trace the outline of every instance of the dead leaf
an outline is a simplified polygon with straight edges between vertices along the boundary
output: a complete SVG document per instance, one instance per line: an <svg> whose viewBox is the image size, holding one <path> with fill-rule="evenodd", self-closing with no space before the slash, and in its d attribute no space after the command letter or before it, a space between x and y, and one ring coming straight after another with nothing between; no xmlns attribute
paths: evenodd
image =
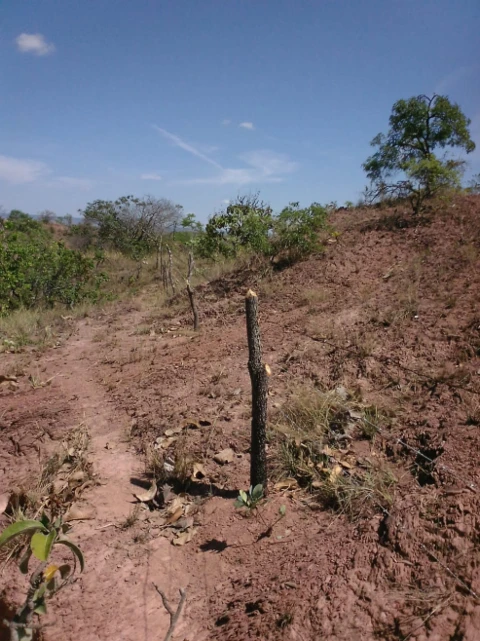
<svg viewBox="0 0 480 641"><path fill-rule="evenodd" d="M167 484L162 485L162 490L164 503L167 503L173 499L175 495L173 491L172 492L172 487Z"/></svg>
<svg viewBox="0 0 480 641"><path fill-rule="evenodd" d="M291 478L287 478L278 482L274 485L274 489L279 490L287 489L291 489L295 487L297 487L298 483L297 483L296 479Z"/></svg>
<svg viewBox="0 0 480 641"><path fill-rule="evenodd" d="M182 546L191 541L193 537L196 533L198 531L194 528L190 529L180 533L173 539L172 544L178 546Z"/></svg>
<svg viewBox="0 0 480 641"><path fill-rule="evenodd" d="M182 517L183 513L183 506L179 506L172 515L168 517L165 522L165 525L170 525L174 523L180 519Z"/></svg>
<svg viewBox="0 0 480 641"><path fill-rule="evenodd" d="M7 508L9 503L10 497L8 494L4 493L0 495L0 514L3 514Z"/></svg>
<svg viewBox="0 0 480 641"><path fill-rule="evenodd" d="M320 481L314 481L311 483L311 487L315 489L320 489L322 486L322 482Z"/></svg>
<svg viewBox="0 0 480 641"><path fill-rule="evenodd" d="M54 480L52 487L54 495L55 494L61 494L65 488L66 489L69 485L63 480L56 480L55 482Z"/></svg>
<svg viewBox="0 0 480 641"><path fill-rule="evenodd" d="M179 496L175 496L170 505L166 508L166 512L168 516L173 514L180 508L181 508L183 512L183 507L185 502L183 498Z"/></svg>
<svg viewBox="0 0 480 641"><path fill-rule="evenodd" d="M156 439L156 444L155 448L157 449L160 448L166 450L176 441L178 437L176 436L171 436L167 438L161 437L160 437Z"/></svg>
<svg viewBox="0 0 480 641"><path fill-rule="evenodd" d="M69 482L80 482L84 480L85 478L85 472L82 470L76 470L69 478Z"/></svg>
<svg viewBox="0 0 480 641"><path fill-rule="evenodd" d="M204 478L206 474L203 464L195 462L193 465L193 470L192 477L191 475L192 480L196 480Z"/></svg>
<svg viewBox="0 0 480 641"><path fill-rule="evenodd" d="M190 516L190 517L185 516L181 518L173 525L177 529L182 529L184 530L192 527L194 523L194 517Z"/></svg>
<svg viewBox="0 0 480 641"><path fill-rule="evenodd" d="M156 481L154 480L151 486L148 490L142 492L136 493L134 493L134 495L139 501L144 502L148 502L154 499L157 493L157 488Z"/></svg>
<svg viewBox="0 0 480 641"><path fill-rule="evenodd" d="M17 381L17 377L12 375L1 375L0 373L0 383L7 382L15 382Z"/></svg>
<svg viewBox="0 0 480 641"><path fill-rule="evenodd" d="M82 508L76 504L72 504L65 514L64 519L65 521L82 520L87 520L95 518L95 510L92 508L88 508L86 507Z"/></svg>
<svg viewBox="0 0 480 641"><path fill-rule="evenodd" d="M324 454L327 456L334 456L334 450L327 445L322 449L322 454Z"/></svg>
<svg viewBox="0 0 480 641"><path fill-rule="evenodd" d="M179 434L182 430L184 428L180 427L175 427L177 428L171 428L167 429L164 433L164 436L169 437L176 435L174 434Z"/></svg>
<svg viewBox="0 0 480 641"><path fill-rule="evenodd" d="M331 471L330 474L330 479L333 481L338 477L342 475L343 473L342 466L337 464Z"/></svg>
<svg viewBox="0 0 480 641"><path fill-rule="evenodd" d="M222 465L232 462L235 456L235 452L231 448L227 448L214 455L213 460L218 463Z"/></svg>
<svg viewBox="0 0 480 641"><path fill-rule="evenodd" d="M353 467L353 465L346 461L340 461L340 465L345 468L348 469L352 469Z"/></svg>
<svg viewBox="0 0 480 641"><path fill-rule="evenodd" d="M349 413L350 417L356 420L362 419L363 417L363 413L359 411L353 410L349 410Z"/></svg>

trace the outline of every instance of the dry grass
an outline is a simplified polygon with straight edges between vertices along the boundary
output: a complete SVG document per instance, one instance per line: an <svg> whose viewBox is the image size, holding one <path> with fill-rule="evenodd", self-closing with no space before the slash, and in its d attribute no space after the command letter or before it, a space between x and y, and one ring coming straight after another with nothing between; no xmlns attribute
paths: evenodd
<svg viewBox="0 0 480 641"><path fill-rule="evenodd" d="M301 292L299 301L300 305L304 305L310 307L315 307L327 301L330 295L328 291L324 289L316 288L308 288Z"/></svg>
<svg viewBox="0 0 480 641"><path fill-rule="evenodd" d="M34 478L25 479L12 492L6 514L11 523L19 519L37 519L45 509L53 517L65 514L68 508L86 487L93 484L93 477L92 466L88 459L89 435L86 429L82 424L70 431L60 449L41 463L38 475ZM1 557L6 563L20 551L22 544L15 543L2 549Z"/></svg>
<svg viewBox="0 0 480 641"><path fill-rule="evenodd" d="M295 478L300 486L308 488L327 506L346 514L351 518L357 518L368 510L391 504L392 499L391 490L396 482L393 475L381 466L360 468L350 450L350 444L353 439L373 439L379 429L388 419L386 414L373 405L366 406L357 401L342 388L326 392L304 387L294 391L273 420L271 440L275 442L277 434L282 435L274 445L273 465L275 478Z"/></svg>
<svg viewBox="0 0 480 641"><path fill-rule="evenodd" d="M326 474L324 480L318 483L317 492L318 498L327 506L346 515L352 519L360 518L370 511L372 507L383 508L390 506L393 502L393 489L397 481L395 477L388 469L380 467L372 468L365 472L359 473L353 473L343 470L338 466Z"/></svg>

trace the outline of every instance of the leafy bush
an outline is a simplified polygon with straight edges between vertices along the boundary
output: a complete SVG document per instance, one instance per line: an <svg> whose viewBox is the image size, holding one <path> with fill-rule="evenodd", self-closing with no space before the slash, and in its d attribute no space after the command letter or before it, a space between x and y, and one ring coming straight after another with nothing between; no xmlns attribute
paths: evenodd
<svg viewBox="0 0 480 641"><path fill-rule="evenodd" d="M198 228L194 248L197 253L204 258L227 257L235 257L244 251L274 259L280 254L291 262L302 259L319 249L318 232L327 227L328 209L316 203L301 209L298 202L292 203L275 216L271 208L260 200L258 195L252 196L240 197L223 211L214 215L207 224L203 233Z"/></svg>
<svg viewBox="0 0 480 641"><path fill-rule="evenodd" d="M227 206L226 210L218 213L211 217L205 228L205 232L198 244L198 253L204 257L212 257L216 256L231 257L237 256L242 249L255 253L266 255L270 253L270 243L269 239L273 226L272 209L260 200L258 194L251 196L241 196L233 203Z"/></svg>
<svg viewBox="0 0 480 641"><path fill-rule="evenodd" d="M294 261L302 259L320 249L319 232L327 226L328 211L316 202L306 208L301 209L297 201L284 208L275 220L273 248L274 254L287 253L289 260Z"/></svg>
<svg viewBox="0 0 480 641"><path fill-rule="evenodd" d="M0 224L0 315L21 307L30 308L41 306L52 307L56 302L71 307L84 299L95 299L98 295L99 287L105 278L104 274L96 274L94 261L78 252L67 248L63 243L55 241L43 225L27 216L16 214Z"/></svg>

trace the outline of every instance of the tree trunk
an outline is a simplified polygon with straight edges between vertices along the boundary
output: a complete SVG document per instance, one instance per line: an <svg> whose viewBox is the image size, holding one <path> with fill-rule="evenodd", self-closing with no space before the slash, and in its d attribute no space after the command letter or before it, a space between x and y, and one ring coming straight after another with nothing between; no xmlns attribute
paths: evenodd
<svg viewBox="0 0 480 641"><path fill-rule="evenodd" d="M246 297L246 318L249 355L248 367L251 380L252 392L251 454L251 462L250 483L252 487L262 484L265 496L267 492L266 434L268 382L268 375L266 367L262 360L262 350L260 333L258 321L258 298L255 292L248 290Z"/></svg>
<svg viewBox="0 0 480 641"><path fill-rule="evenodd" d="M192 252L189 252L188 261L188 272L186 282L186 287L190 303L192 309L194 324L194 331L197 331L199 327L199 320L198 311L195 300L194 291L191 286L191 279L193 271L194 265L194 260Z"/></svg>

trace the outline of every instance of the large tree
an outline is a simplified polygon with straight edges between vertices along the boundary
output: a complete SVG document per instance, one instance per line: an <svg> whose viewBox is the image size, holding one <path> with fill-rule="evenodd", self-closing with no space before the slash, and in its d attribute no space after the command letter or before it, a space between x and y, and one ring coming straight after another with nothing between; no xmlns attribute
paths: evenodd
<svg viewBox="0 0 480 641"><path fill-rule="evenodd" d="M363 166L371 183L371 195L375 198L387 196L412 197L416 211L423 198L432 197L439 189L459 184L464 161L453 158L447 153L456 148L469 153L475 149L475 144L471 138L469 130L470 121L457 104L451 102L448 97L435 94L431 97L421 95L405 100L399 100L393 106L389 121L390 128L387 134L379 133L370 144L378 150L367 159ZM441 159L435 152L444 150Z"/></svg>

